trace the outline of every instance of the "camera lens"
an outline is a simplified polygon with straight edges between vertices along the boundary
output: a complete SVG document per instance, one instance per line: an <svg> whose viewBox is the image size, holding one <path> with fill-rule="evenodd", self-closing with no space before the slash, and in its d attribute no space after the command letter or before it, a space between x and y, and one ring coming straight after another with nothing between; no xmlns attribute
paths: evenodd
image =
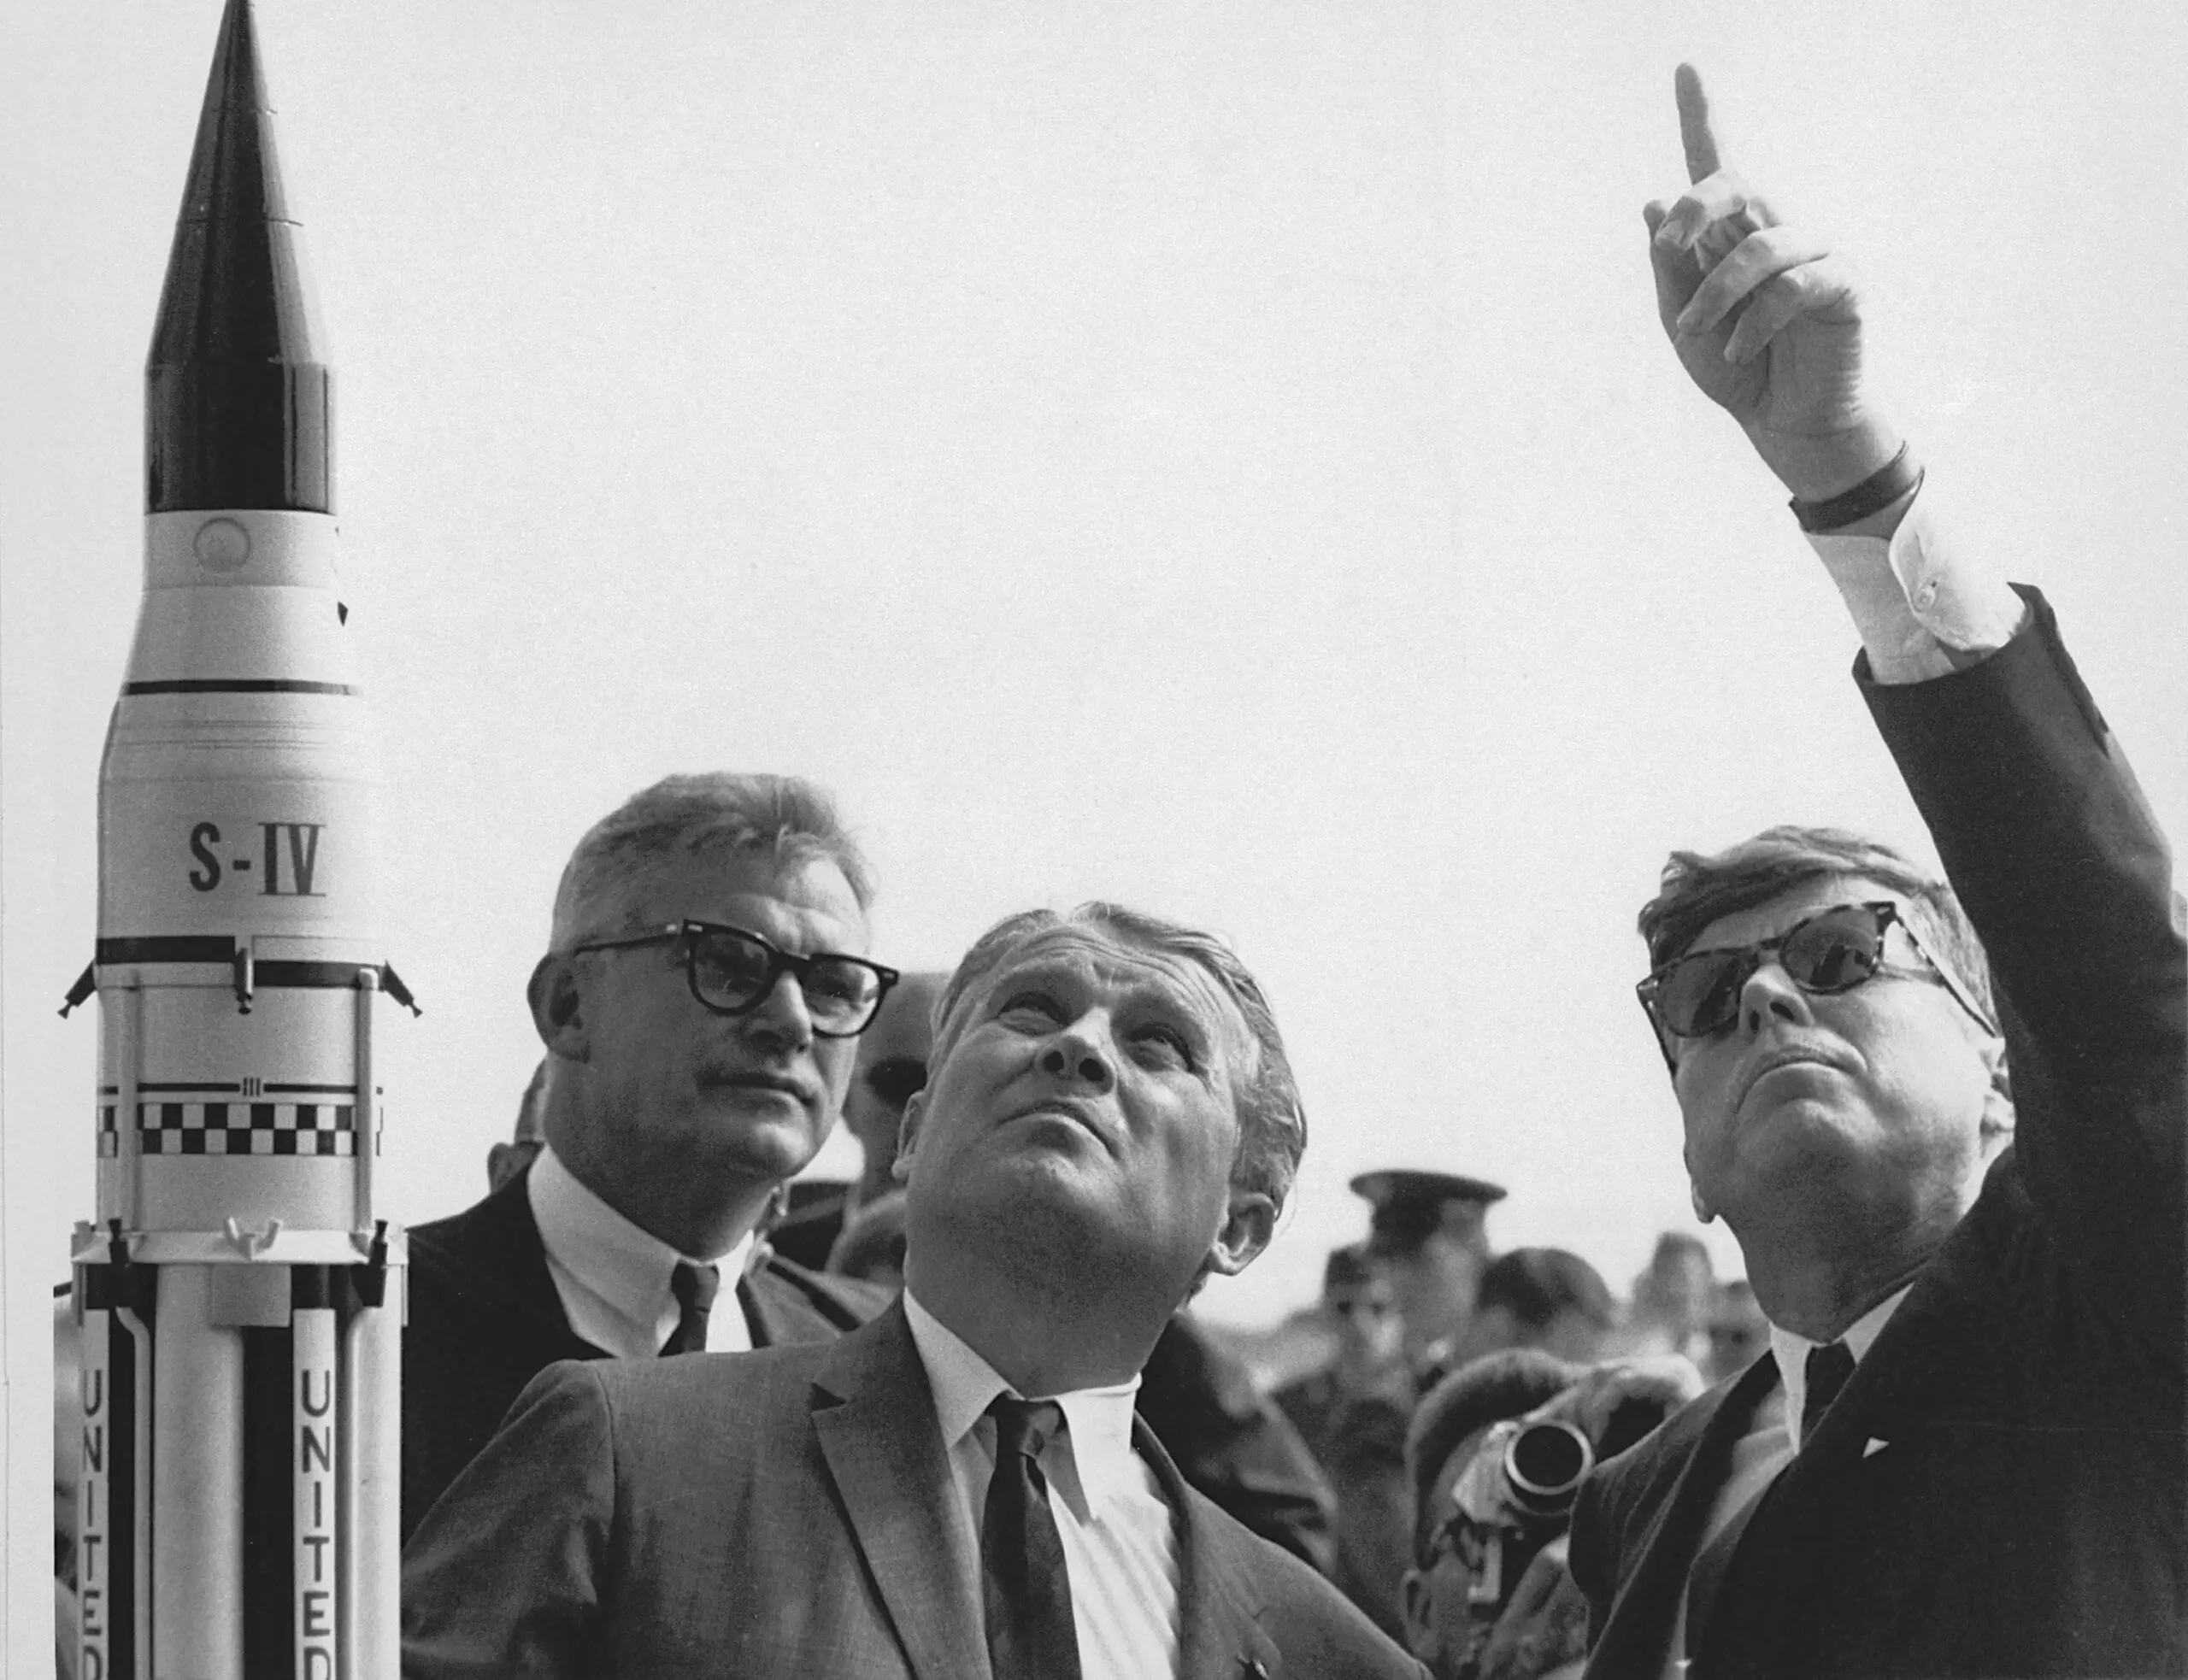
<svg viewBox="0 0 2188 1680"><path fill-rule="evenodd" d="M1562 1516L1569 1511L1579 1484L1594 1465L1594 1453L1585 1436L1574 1426L1559 1421L1531 1424L1515 1436L1508 1449L1504 1466L1509 1496L1515 1508L1542 1517Z"/></svg>

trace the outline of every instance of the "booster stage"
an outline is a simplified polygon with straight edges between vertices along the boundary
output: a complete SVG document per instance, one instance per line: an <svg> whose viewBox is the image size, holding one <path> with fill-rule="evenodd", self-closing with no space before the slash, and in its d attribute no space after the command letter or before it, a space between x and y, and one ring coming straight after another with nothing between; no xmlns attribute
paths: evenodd
<svg viewBox="0 0 2188 1680"><path fill-rule="evenodd" d="M97 950L68 1007L98 992L101 1025L96 1126L97 1219L79 1225L72 1259L83 1354L78 1645L84 1680L393 1680L397 1673L400 1363L405 1248L375 1203L381 1105L373 1060L379 999L409 1000L383 953L373 877L373 751L335 573L329 373L317 356L295 224L287 217L249 0L230 0L221 25L147 365L145 591L101 768Z"/></svg>

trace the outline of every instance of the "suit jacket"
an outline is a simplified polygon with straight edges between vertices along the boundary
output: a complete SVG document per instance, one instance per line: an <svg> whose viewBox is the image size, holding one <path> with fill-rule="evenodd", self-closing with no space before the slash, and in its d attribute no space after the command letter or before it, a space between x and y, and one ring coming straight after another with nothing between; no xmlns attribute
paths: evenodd
<svg viewBox="0 0 2188 1680"><path fill-rule="evenodd" d="M409 1303L403 1347L402 1532L406 1538L460 1469L485 1444L519 1394L538 1372L560 1360L601 1360L609 1356L572 1330L550 1274L526 1190L528 1172L468 1209L409 1232ZM758 1346L828 1341L879 1313L888 1294L853 1280L818 1276L769 1254L739 1282L736 1293Z"/></svg>
<svg viewBox="0 0 2188 1680"><path fill-rule="evenodd" d="M660 1360L558 1366L529 1387L504 1427L429 1514L404 1554L404 1671L413 1680L480 1676L840 1677L847 1680L962 1680L987 1673L977 1545L954 1487L925 1370L900 1306L833 1343ZM1423 1673L1300 1561L1250 1533L1186 1486L1143 1423L1133 1435L1177 1518L1182 1673L1197 1680L1309 1675L1420 1676Z"/></svg>
<svg viewBox="0 0 2188 1680"><path fill-rule="evenodd" d="M1898 687L1856 677L1991 959L2018 1113L2015 1144L1993 1165L1977 1203L1923 1271L1821 1424L1756 1509L1694 1650L1693 1676L2142 1675L2188 1672L2188 1452L2184 1452L2184 1133L2188 1128L2188 971L2167 849L2037 595L2033 621L2011 643L1968 671ZM1778 1378L1769 1358L1686 1409L1585 1485L1573 1514L1570 1564L1592 1604L1592 1676L1660 1675L1689 1565L1738 1439Z"/></svg>
<svg viewBox="0 0 2188 1680"><path fill-rule="evenodd" d="M1259 1395L1243 1365L1211 1342L1188 1314L1179 1313L1165 1328L1143 1372L1136 1409L1189 1484L1252 1531L1299 1557L1326 1576L1332 1573L1336 1560L1336 1497L1307 1445L1271 1401Z"/></svg>

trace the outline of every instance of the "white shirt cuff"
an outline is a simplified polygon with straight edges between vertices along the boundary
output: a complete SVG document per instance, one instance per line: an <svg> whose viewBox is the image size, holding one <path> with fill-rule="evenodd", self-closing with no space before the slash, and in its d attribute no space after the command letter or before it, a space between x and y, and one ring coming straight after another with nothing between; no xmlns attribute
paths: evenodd
<svg viewBox="0 0 2188 1680"><path fill-rule="evenodd" d="M1959 554L1938 515L1934 492L1926 485L1917 494L1891 537L1813 533L1807 536L1847 605L1878 681L1886 684L1912 683L1944 676L2005 645L2024 622L2026 605L2007 584Z"/></svg>

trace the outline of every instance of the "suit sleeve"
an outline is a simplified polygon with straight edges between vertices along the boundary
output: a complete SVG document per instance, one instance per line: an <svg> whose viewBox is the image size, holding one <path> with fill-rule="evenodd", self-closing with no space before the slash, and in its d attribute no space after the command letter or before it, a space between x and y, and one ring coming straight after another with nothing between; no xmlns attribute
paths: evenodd
<svg viewBox="0 0 2188 1680"><path fill-rule="evenodd" d="M463 1680L520 1674L531 1677L591 1676L601 1671L596 1639L614 1522L615 1473L612 1419L599 1373L588 1364L566 1362L551 1366L526 1386L496 1436L433 1505L404 1549L402 1577L403 1675L406 1680Z"/></svg>
<svg viewBox="0 0 2188 1680"><path fill-rule="evenodd" d="M2024 590L2032 620L2010 643L1979 664L1948 677L1898 687L1879 684L1856 663L1867 702L1934 838L1950 879L1985 944L2000 998L2017 1113L2015 1148L2036 1207L2084 1302L2177 1364L2184 1306L2184 1130L2188 1128L2188 961L2167 843L2059 637L2055 618L2039 594Z"/></svg>
<svg viewBox="0 0 2188 1680"><path fill-rule="evenodd" d="M1607 1502L1607 1489L1602 1474L1595 1474L1584 1480L1574 1503L1568 1524L1567 1566L1569 1574L1587 1601L1589 1610L1589 1646L1592 1651L1604 1624L1617 1583L1610 1559L1615 1545Z"/></svg>

